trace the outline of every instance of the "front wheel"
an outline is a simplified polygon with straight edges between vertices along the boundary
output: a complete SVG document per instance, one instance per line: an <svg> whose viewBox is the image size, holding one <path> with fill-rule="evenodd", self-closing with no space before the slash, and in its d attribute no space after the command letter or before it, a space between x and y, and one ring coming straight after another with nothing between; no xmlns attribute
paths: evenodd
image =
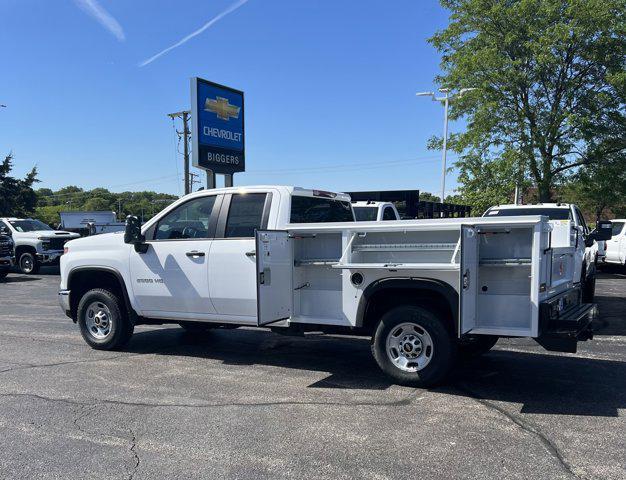
<svg viewBox="0 0 626 480"><path fill-rule="evenodd" d="M454 362L456 355L456 344L441 318L434 313L418 306L401 306L391 310L383 315L372 338L372 353L380 368L399 384L417 387L427 387L441 382L449 372Z"/></svg>
<svg viewBox="0 0 626 480"><path fill-rule="evenodd" d="M29 252L25 252L20 255L18 263L19 268L22 273L27 274L35 274L39 271L40 265L34 253Z"/></svg>
<svg viewBox="0 0 626 480"><path fill-rule="evenodd" d="M2 269L4 270L0 270L0 279L4 279L8 274L9 272L10 271Z"/></svg>
<svg viewBox="0 0 626 480"><path fill-rule="evenodd" d="M77 313L79 328L84 339L92 348L102 350L113 350L126 344L133 334L134 326L126 314L122 301L115 293L104 289L92 289L83 295L79 303Z"/></svg>

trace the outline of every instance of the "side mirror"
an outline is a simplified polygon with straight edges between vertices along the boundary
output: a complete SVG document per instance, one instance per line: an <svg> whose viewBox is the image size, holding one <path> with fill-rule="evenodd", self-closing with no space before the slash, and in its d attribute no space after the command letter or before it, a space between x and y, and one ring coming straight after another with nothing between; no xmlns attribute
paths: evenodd
<svg viewBox="0 0 626 480"><path fill-rule="evenodd" d="M589 247L592 246L594 241L604 241L612 239L612 222L605 220L600 220L597 224L595 229L589 234L585 240L585 245Z"/></svg>
<svg viewBox="0 0 626 480"><path fill-rule="evenodd" d="M135 216L128 216L126 220L124 238L124 242L127 244L133 244L136 252L140 253L144 253L147 251L148 245L144 243L145 241L145 236L141 232L141 223L139 219Z"/></svg>

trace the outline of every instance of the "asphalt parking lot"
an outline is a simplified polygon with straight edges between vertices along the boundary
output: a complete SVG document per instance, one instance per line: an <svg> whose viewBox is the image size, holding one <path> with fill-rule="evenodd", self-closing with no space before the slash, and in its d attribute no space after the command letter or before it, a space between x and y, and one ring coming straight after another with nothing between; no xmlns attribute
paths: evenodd
<svg viewBox="0 0 626 480"><path fill-rule="evenodd" d="M626 275L615 271L602 274L596 286L601 315L595 340L581 344L577 355L549 353L530 340L501 340L491 353L461 366L449 384L428 391L391 385L374 364L366 339L314 336L306 339L282 336L254 329L222 330L194 338L176 326L138 327L129 346L122 352L98 352L87 347L74 324L59 311L56 295L59 278L53 269L34 276L10 275L0 288L0 478L109 478L130 479L168 478L357 478L380 479L415 478L539 478L626 479Z"/></svg>

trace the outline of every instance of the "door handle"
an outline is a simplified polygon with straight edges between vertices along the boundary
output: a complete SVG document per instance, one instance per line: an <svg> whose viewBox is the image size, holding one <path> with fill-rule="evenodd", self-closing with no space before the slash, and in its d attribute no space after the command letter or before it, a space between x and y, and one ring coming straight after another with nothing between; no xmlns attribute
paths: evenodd
<svg viewBox="0 0 626 480"><path fill-rule="evenodd" d="M252 250L254 251L249 251L244 254L248 257L251 257L256 256L256 251Z"/></svg>
<svg viewBox="0 0 626 480"><path fill-rule="evenodd" d="M199 257L203 257L205 256L205 252L195 251L189 251L191 252L186 252L186 256L195 258Z"/></svg>

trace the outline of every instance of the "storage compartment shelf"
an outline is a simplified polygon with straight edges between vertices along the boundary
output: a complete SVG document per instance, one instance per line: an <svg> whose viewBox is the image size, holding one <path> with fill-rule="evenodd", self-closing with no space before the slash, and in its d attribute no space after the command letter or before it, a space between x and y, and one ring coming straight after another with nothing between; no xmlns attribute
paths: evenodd
<svg viewBox="0 0 626 480"><path fill-rule="evenodd" d="M527 265L531 265L531 258L514 258L506 259L508 258L497 259L481 258L479 264L487 266L512 266Z"/></svg>
<svg viewBox="0 0 626 480"><path fill-rule="evenodd" d="M299 266L327 266L336 265L339 261L339 259L325 259L321 258L319 259L306 259L294 260L294 266L298 267Z"/></svg>
<svg viewBox="0 0 626 480"><path fill-rule="evenodd" d="M332 266L332 268L341 269L379 269L402 270L406 269L417 270L459 270L459 265L454 263L352 263L344 264L338 263Z"/></svg>
<svg viewBox="0 0 626 480"><path fill-rule="evenodd" d="M354 245L352 248L353 252L363 252L400 251L422 251L426 250L428 251L455 250L457 247L457 243L407 243L405 244L368 244Z"/></svg>

